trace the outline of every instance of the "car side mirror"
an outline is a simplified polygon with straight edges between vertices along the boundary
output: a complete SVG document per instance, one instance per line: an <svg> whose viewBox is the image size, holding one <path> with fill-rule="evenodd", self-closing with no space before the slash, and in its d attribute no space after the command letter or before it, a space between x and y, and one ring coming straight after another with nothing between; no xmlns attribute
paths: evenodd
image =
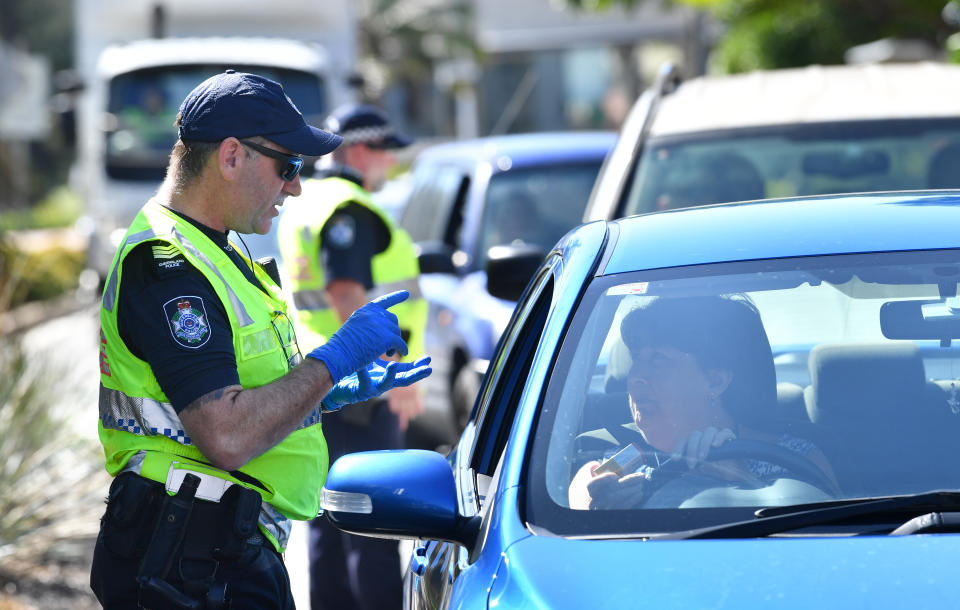
<svg viewBox="0 0 960 610"><path fill-rule="evenodd" d="M509 301L518 301L527 285L534 275L546 256L546 252L540 247L527 244L496 246L490 248L487 254L486 272L487 276L487 290L492 296Z"/></svg>
<svg viewBox="0 0 960 610"><path fill-rule="evenodd" d="M421 274L435 273L456 274L458 270L457 269L453 259L454 250L449 246L441 242L418 242L416 245L417 255Z"/></svg>
<svg viewBox="0 0 960 610"><path fill-rule="evenodd" d="M344 455L331 465L322 494L321 505L327 518L334 526L349 533L386 538L413 538L447 540L469 547L475 542L479 526L479 517L466 518L460 515L453 471L447 459L437 452L424 450L391 450L361 452Z"/></svg>

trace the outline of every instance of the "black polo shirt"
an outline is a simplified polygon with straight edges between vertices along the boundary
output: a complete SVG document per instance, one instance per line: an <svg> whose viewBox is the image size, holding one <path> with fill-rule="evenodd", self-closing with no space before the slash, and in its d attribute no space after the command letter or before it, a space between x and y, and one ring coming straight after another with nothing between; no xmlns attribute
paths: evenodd
<svg viewBox="0 0 960 610"><path fill-rule="evenodd" d="M161 388L177 412L209 392L239 383L232 333L227 314L213 288L204 275L168 246L159 242L144 242L133 249L124 260L123 274L118 301L118 327L120 336L133 354L149 364ZM200 230L225 251L249 281L265 292L250 267L228 242L227 233L214 230L182 214L174 212Z"/></svg>
<svg viewBox="0 0 960 610"><path fill-rule="evenodd" d="M390 243L391 237L389 229L380 217L361 204L351 202L339 207L330 217L321 229L320 236L320 263L327 284L339 279L353 280L363 285L367 291L373 287L372 270L372 260L374 256L386 250ZM334 176L350 180L362 186L362 178L351 168L340 167L325 171L319 178Z"/></svg>

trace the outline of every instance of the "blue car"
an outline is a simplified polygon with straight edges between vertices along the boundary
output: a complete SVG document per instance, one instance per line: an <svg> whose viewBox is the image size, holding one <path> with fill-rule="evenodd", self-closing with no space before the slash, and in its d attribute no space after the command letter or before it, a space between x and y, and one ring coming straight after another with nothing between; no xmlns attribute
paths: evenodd
<svg viewBox="0 0 960 610"><path fill-rule="evenodd" d="M322 502L327 519L349 533L416 540L405 578L406 608L850 608L955 607L960 591L953 567L960 545L960 353L960 338L960 191L925 191L829 196L698 207L585 224L568 233L550 252L525 290L497 348L459 445L447 456L419 449L351 454L332 464Z"/></svg>
<svg viewBox="0 0 960 610"><path fill-rule="evenodd" d="M558 132L507 135L435 145L421 151L413 163L411 192L401 217L401 226L410 234L420 251L421 290L429 305L426 350L433 358L434 373L425 384L424 413L413 422L408 440L411 446L432 448L440 444L452 444L464 427L489 358L512 312L516 302L492 297L487 288L488 281L527 281L548 250L568 231L580 223L596 177L617 136L611 132ZM498 272L500 276L488 279L485 269L491 254L496 258L510 256L515 264Z"/></svg>

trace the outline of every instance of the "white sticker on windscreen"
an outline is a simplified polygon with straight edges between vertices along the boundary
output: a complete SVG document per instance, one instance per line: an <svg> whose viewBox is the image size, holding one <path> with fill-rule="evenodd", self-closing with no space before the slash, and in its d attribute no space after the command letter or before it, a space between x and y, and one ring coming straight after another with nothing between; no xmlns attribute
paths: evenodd
<svg viewBox="0 0 960 610"><path fill-rule="evenodd" d="M648 282L638 282L636 283L632 283L614 286L608 289L607 295L613 296L639 294L647 294Z"/></svg>

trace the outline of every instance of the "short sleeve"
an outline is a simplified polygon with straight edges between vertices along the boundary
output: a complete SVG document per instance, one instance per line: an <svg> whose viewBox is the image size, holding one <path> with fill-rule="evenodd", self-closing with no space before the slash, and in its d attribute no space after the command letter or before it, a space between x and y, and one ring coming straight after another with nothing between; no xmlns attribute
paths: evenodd
<svg viewBox="0 0 960 610"><path fill-rule="evenodd" d="M352 203L338 209L327 221L321 230L320 239L320 261L327 283L340 279L353 280L363 285L366 290L373 288L372 268L373 256L387 249L390 239L389 230L381 219L374 213L358 204Z"/></svg>
<svg viewBox="0 0 960 610"><path fill-rule="evenodd" d="M136 247L125 259L118 303L118 323L120 336L133 354L149 364L159 385L177 412L209 392L239 383L232 333L227 315L213 288L201 272L190 265L179 253L167 246L149 242Z"/></svg>

